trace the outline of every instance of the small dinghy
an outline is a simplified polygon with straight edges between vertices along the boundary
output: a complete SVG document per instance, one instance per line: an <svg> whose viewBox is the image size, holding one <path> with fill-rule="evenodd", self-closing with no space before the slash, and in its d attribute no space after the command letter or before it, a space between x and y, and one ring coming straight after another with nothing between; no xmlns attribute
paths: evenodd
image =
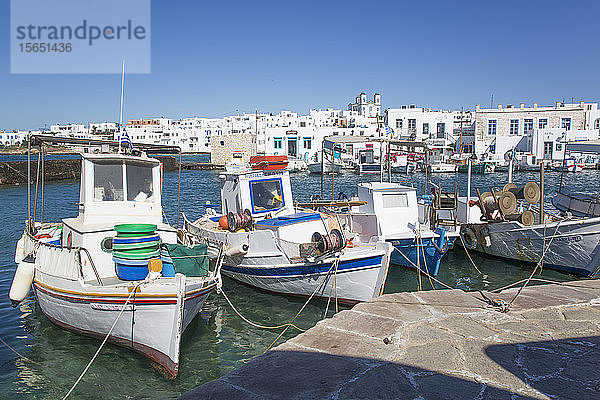
<svg viewBox="0 0 600 400"><path fill-rule="evenodd" d="M162 222L161 187L161 162L138 151L139 155L107 153L82 155L79 214L76 218L66 218L58 223L35 222L29 219L17 247L15 260L18 265L9 296L15 305L24 299L32 286L41 311L53 323L69 331L100 338L108 337L109 341L140 353L151 359L172 379L178 374L180 342L183 332L199 311L208 295L221 285L220 270L222 259L221 247L206 240L178 244L178 230ZM56 143L56 138L45 136L32 136L33 144ZM160 146L155 150L163 153L171 148Z"/></svg>

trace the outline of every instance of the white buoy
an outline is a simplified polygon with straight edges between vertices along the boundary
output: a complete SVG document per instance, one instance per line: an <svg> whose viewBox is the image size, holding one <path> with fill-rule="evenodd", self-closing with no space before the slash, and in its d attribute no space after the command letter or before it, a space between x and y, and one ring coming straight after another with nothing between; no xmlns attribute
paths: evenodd
<svg viewBox="0 0 600 400"><path fill-rule="evenodd" d="M18 240L17 244L14 258L17 265L25 258L24 240L24 236L23 236Z"/></svg>
<svg viewBox="0 0 600 400"><path fill-rule="evenodd" d="M19 263L15 272L9 293L9 297L11 300L13 307L15 307L28 296L33 281L35 266L34 262L30 262L26 259Z"/></svg>
<svg viewBox="0 0 600 400"><path fill-rule="evenodd" d="M227 250L225 254L228 256L243 256L247 254L249 248L248 244L243 244L237 246L231 247Z"/></svg>

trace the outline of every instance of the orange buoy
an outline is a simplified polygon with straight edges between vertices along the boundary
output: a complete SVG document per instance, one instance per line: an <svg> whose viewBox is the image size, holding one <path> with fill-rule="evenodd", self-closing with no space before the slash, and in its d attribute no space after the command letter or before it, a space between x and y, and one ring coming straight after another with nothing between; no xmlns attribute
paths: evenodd
<svg viewBox="0 0 600 400"><path fill-rule="evenodd" d="M219 227L225 230L227 230L229 229L227 216L225 215L223 215L223 216L219 218Z"/></svg>

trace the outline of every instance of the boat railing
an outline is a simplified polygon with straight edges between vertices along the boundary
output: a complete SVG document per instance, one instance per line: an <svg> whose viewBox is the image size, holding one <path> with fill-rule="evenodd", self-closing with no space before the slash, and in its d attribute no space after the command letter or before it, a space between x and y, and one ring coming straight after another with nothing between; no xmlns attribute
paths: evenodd
<svg viewBox="0 0 600 400"><path fill-rule="evenodd" d="M85 282L85 278L83 268L86 263L86 259L88 261L100 286L104 286L94 262L88 250L83 247L72 247L54 244L45 242L35 237L30 228L25 231L26 236L33 244L33 249L29 252L35 252L35 257L50 258L60 262L62 268L69 267L68 263L72 262L72 271L75 270L78 272L77 276L71 276L71 278L76 279L80 276ZM65 254L70 254L66 258ZM81 256L83 252L84 257Z"/></svg>

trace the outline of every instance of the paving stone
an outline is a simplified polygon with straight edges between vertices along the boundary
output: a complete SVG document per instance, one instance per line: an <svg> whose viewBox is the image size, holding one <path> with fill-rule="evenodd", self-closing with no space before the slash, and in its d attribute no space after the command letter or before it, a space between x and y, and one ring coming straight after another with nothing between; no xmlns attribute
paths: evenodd
<svg viewBox="0 0 600 400"><path fill-rule="evenodd" d="M350 333L342 332L338 330L326 328L324 325L317 325L309 330L309 335L303 334L289 340L290 343L323 351L333 355L367 358L371 359L392 360L398 352L397 347L393 344L385 344L383 340L374 339Z"/></svg>
<svg viewBox="0 0 600 400"><path fill-rule="evenodd" d="M436 323L437 328L459 335L465 338L477 338L481 339L490 338L494 336L496 332L494 330L490 329L483 324L465 315L452 315Z"/></svg>
<svg viewBox="0 0 600 400"><path fill-rule="evenodd" d="M476 399L483 388L483 384L459 377L451 376L444 374L434 374L436 375L419 377L415 378L418 385L418 391L423 398L428 399L446 399L450 400L461 399Z"/></svg>
<svg viewBox="0 0 600 400"><path fill-rule="evenodd" d="M565 380L559 377L552 377L547 379L543 379L532 384L535 389L548 396L548 398L570 400L598 400L600 397L600 391L596 390L592 388L588 388L575 382Z"/></svg>
<svg viewBox="0 0 600 400"><path fill-rule="evenodd" d="M328 398L352 377L357 376L372 368L374 361L350 357L343 357L327 354L310 352L290 351L270 351L238 369L231 372L223 378L229 383L247 390L264 398L285 399Z"/></svg>
<svg viewBox="0 0 600 400"><path fill-rule="evenodd" d="M336 328L350 331L356 333L382 339L394 335L404 324L400 321L369 314L352 311L342 311L332 318L325 320L325 325L330 328Z"/></svg>
<svg viewBox="0 0 600 400"><path fill-rule="evenodd" d="M576 307L565 307L561 310L563 315L566 320L580 320L587 321L600 322L600 307L594 306L580 306Z"/></svg>
<svg viewBox="0 0 600 400"><path fill-rule="evenodd" d="M563 314L560 310L556 309L544 309L540 310L531 310L525 311L520 313L520 316L525 319L544 320L564 320L565 318Z"/></svg>
<svg viewBox="0 0 600 400"><path fill-rule="evenodd" d="M413 298L413 302L418 304L412 304L400 303L393 301L385 301L379 300L372 303L360 303L353 308L353 310L379 316L396 319L396 320L404 322L412 322L431 317L430 311L422 305L417 303L416 299Z"/></svg>
<svg viewBox="0 0 600 400"><path fill-rule="evenodd" d="M395 362L400 363L415 368L441 373L452 370L460 370L463 366L461 351L458 341L452 340L442 342L419 345L409 345L401 355L396 357Z"/></svg>
<svg viewBox="0 0 600 400"><path fill-rule="evenodd" d="M528 287L521 294L509 313L501 313L484 305L473 293L451 290L387 295L338 314L333 318L320 322L314 327L219 379L201 386L181 397L186 400L205 398L212 399L360 399L424 398L531 399L600 399L600 369L597 364L600 351L600 280L580 281L582 288L553 285ZM485 294L489 297L510 301L518 289L509 289L499 294ZM388 345L379 337L392 337ZM593 298L599 298L598 305L589 302Z"/></svg>
<svg viewBox="0 0 600 400"><path fill-rule="evenodd" d="M212 399L219 400L223 399L232 400L257 400L264 399L264 397L249 392L241 388L237 388L222 380L216 380L197 387L179 397L178 400L208 400Z"/></svg>
<svg viewBox="0 0 600 400"><path fill-rule="evenodd" d="M540 325L535 324L535 321L529 320L524 320L520 321L508 321L499 323L494 326L495 329L501 331L505 331L505 335L501 333L496 336L501 340L506 340L510 337L515 338L520 338L520 342L538 340L548 340L552 338L549 330Z"/></svg>
<svg viewBox="0 0 600 400"><path fill-rule="evenodd" d="M419 397L419 394L403 374L398 365L391 363L386 363L370 370L361 376L343 386L339 392L339 399L397 399L401 398L412 399Z"/></svg>
<svg viewBox="0 0 600 400"><path fill-rule="evenodd" d="M438 328L435 324L427 322L423 322L414 324L406 328L403 332L403 338L410 344L420 344L434 342L450 341L458 338L458 337Z"/></svg>
<svg viewBox="0 0 600 400"><path fill-rule="evenodd" d="M488 382L492 382L499 387L509 387L515 390L525 390L529 388L524 381L525 376L516 365L516 361L518 356L518 350L516 345L490 345L488 342L476 340L468 340L462 342L462 355L464 358L464 369Z"/></svg>
<svg viewBox="0 0 600 400"><path fill-rule="evenodd" d="M571 337L584 336L596 333L600 333L600 328L594 323L587 321L561 320L549 320L540 322L540 326L551 333L554 338L566 338Z"/></svg>
<svg viewBox="0 0 600 400"><path fill-rule="evenodd" d="M479 299L478 300L479 294L466 292L458 289L450 290L424 291L413 293L414 296L432 308L439 312L455 313L456 312L471 312L474 310L478 310L486 307L486 304Z"/></svg>

